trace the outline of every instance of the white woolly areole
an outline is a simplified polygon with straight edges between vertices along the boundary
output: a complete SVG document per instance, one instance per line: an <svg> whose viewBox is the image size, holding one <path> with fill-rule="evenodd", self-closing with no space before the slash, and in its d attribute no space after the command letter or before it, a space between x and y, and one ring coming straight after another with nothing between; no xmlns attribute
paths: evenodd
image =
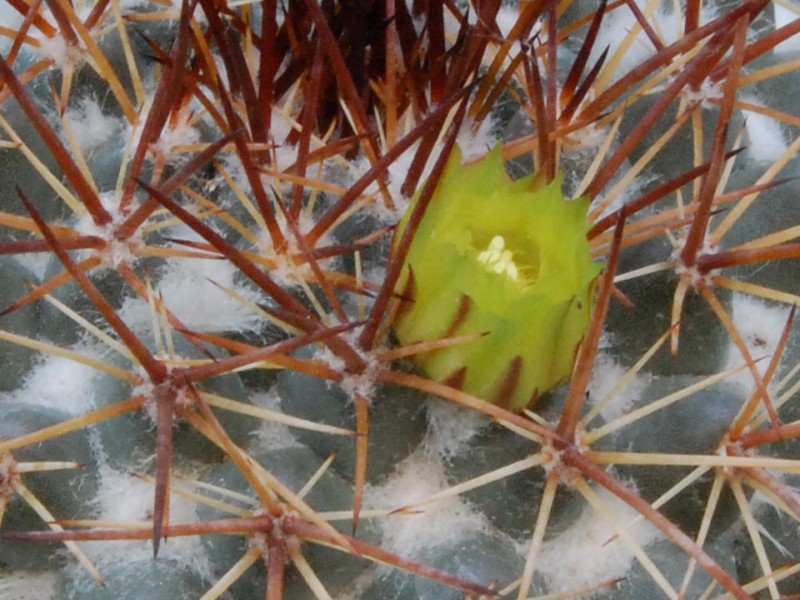
<svg viewBox="0 0 800 600"><path fill-rule="evenodd" d="M599 216L601 218L607 216L635 199L641 195L643 189L657 177L651 175L643 174L634 178ZM611 191L615 189L617 182L621 180L630 169L630 163L626 160L611 180L610 184L605 186L602 194L594 198L591 203L591 210L594 210L605 202L608 195Z"/></svg>
<svg viewBox="0 0 800 600"><path fill-rule="evenodd" d="M695 265L687 265L682 258L682 253L689 238L683 237L669 237L673 249L670 260L676 264L675 268L675 272L678 276L687 278L691 287L695 288L702 283L710 287L714 286L713 277L719 273L719 269L713 269L706 271L702 271ZM708 232L705 233L699 255L709 255L714 254L717 250L717 246L712 240Z"/></svg>
<svg viewBox="0 0 800 600"><path fill-rule="evenodd" d="M464 124L459 133L457 138L457 142L462 152L463 161L469 161L478 159L486 155L497 143L497 137L493 132L495 125L491 117L487 117L475 126L469 121Z"/></svg>
<svg viewBox="0 0 800 600"><path fill-rule="evenodd" d="M712 83L705 79L696 88L688 87L683 89L681 95L687 100L690 105L694 104L698 104L703 108L708 109L714 106L711 100L721 100L723 96L721 82Z"/></svg>
<svg viewBox="0 0 800 600"><path fill-rule="evenodd" d="M101 192L98 197L103 208L108 212L112 219L112 224L117 225L122 224L125 218L119 210L121 198L121 194L114 190ZM80 219L75 223L75 230L84 235L92 235L106 239L113 237L113 232L102 229L97 226L88 214Z"/></svg>
<svg viewBox="0 0 800 600"><path fill-rule="evenodd" d="M636 28L638 32L633 43L623 51L618 69L613 73L612 82L616 81L655 54L655 47L641 28L632 11L627 6L623 5L605 14L588 63L593 64L608 45L609 57L605 64L609 64L623 42L627 40L629 32ZM642 0L636 0L636 4L643 13L666 47L683 36L684 15L671 12L672 2L655 3ZM708 23L717 12L707 3L701 11L700 24ZM648 10L654 5L659 7L654 11Z"/></svg>
<svg viewBox="0 0 800 600"><path fill-rule="evenodd" d="M74 68L81 64L85 58L86 52L83 46L78 47L70 45L62 34L57 34L51 37L44 37L40 38L40 45L37 51L43 58L52 60L56 68L62 70L68 67Z"/></svg>
<svg viewBox="0 0 800 600"><path fill-rule="evenodd" d="M236 281L237 268L226 260L181 258L168 261L164 270L160 272L156 292L164 301L168 310L178 316L183 324L191 330L202 332L240 331L256 329L261 325L256 313L222 290L228 290L252 300L253 293ZM150 305L140 298L129 298L124 303L120 313L124 320L137 331L149 331L153 325Z"/></svg>
<svg viewBox="0 0 800 600"><path fill-rule="evenodd" d="M84 98L65 112L72 132L81 151L86 154L118 133L120 129L120 123L116 118L103 112L96 99L92 98Z"/></svg>
<svg viewBox="0 0 800 600"><path fill-rule="evenodd" d="M166 124L159 137L157 142L152 146L152 150L158 155L163 156L168 159L175 157L179 146L194 144L198 142L200 138L199 133L191 123L191 115L182 115L174 125L169 122Z"/></svg>
<svg viewBox="0 0 800 600"><path fill-rule="evenodd" d="M595 404L603 400L626 374L627 370L614 360L611 354L601 351L596 358L589 389L591 390L590 401ZM640 397L647 386L647 377L640 373L633 377L629 383L621 390L601 409L600 414L605 421L611 421L621 416L627 412L635 400Z"/></svg>
<svg viewBox="0 0 800 600"><path fill-rule="evenodd" d="M743 110L746 120L746 126L747 136L746 151L751 159L761 162L775 162L787 151L788 146L783 129L778 121L760 113ZM747 97L742 99L750 104L763 105L760 100L754 97Z"/></svg>
<svg viewBox="0 0 800 600"><path fill-rule="evenodd" d="M379 346L369 351L360 351L359 338L363 328L358 327L354 329L341 334L341 338L348 343L351 349L359 354L364 363L363 369L357 373L347 373L345 360L333 353L327 346L319 346L316 350L314 358L342 375L342 379L336 384L330 381L328 385L338 385L353 403L358 396L370 402L375 398L375 388L379 371L383 368L377 356L385 349Z"/></svg>
<svg viewBox="0 0 800 600"><path fill-rule="evenodd" d="M258 243L259 250L266 259L273 261L275 265L270 269L270 276L283 286L292 287L315 278L311 265L305 260L296 261L293 257L304 255L298 237L293 230L282 211L275 207L277 224L287 243L285 249L278 251L275 247L272 238L266 230L260 235ZM294 223L297 232L304 237L316 226L316 221L306 211L302 211ZM329 269L335 266L337 258L325 258L317 261L321 268ZM327 233L320 237L317 247L325 246L329 240Z"/></svg>
<svg viewBox="0 0 800 600"><path fill-rule="evenodd" d="M400 219L408 206L410 198L400 191L411 165L419 143L415 143L392 162L385 171L384 183L388 195L394 204L394 208L387 207L380 192L378 182L374 181L363 192L362 197L373 199L369 202L362 201L361 210L365 214L370 214L383 223L394 223ZM332 176L333 180L348 188L361 178L372 166L364 156L354 159L344 170L340 165L332 165L326 174Z"/></svg>
<svg viewBox="0 0 800 600"><path fill-rule="evenodd" d="M150 153L174 162L178 161L185 156L176 150L178 146L193 144L197 143L200 138L199 132L194 126L193 114L190 108L184 108L174 122L170 118L165 124L157 139L148 148ZM141 111L139 120L134 126L124 122L125 128L124 137L134 151L138 146L150 111L152 107L152 99L149 99Z"/></svg>
<svg viewBox="0 0 800 600"><path fill-rule="evenodd" d="M744 294L733 294L731 315L734 325L743 339L751 355L754 360L763 359L756 363L758 371L763 375L768 367L772 356L776 350L790 311L786 306L772 305ZM741 385L750 392L755 391L756 386L748 369L744 369L728 379ZM731 341L727 349L726 368L732 368L743 364L744 360L735 344Z"/></svg>
<svg viewBox="0 0 800 600"><path fill-rule="evenodd" d="M335 354L326 346L318 346L315 348L314 359L320 361L331 369L335 371L343 373L346 369L346 365L344 360Z"/></svg>
<svg viewBox="0 0 800 600"><path fill-rule="evenodd" d="M57 600L58 575L54 572L41 572L15 571L6 573L0 571L0 597L4 600Z"/></svg>
<svg viewBox="0 0 800 600"><path fill-rule="evenodd" d="M131 523L152 520L154 485L130 475L116 471L104 466L100 471L100 483L95 502L98 519L126 523ZM151 540L111 540L82 545L89 558L102 570L102 565L142 558L152 558L153 549ZM184 536L171 538L160 546L159 558L169 558L206 578L211 575L211 568L199 536ZM197 522L196 507L194 502L176 493L171 493L169 507L169 521L176 524Z"/></svg>
<svg viewBox="0 0 800 600"><path fill-rule="evenodd" d="M438 399L432 399L427 403L428 423L428 430L423 444L434 456L438 455L446 458L455 457L466 444L491 422L489 418L474 410L465 408L449 402L445 402Z"/></svg>
<svg viewBox="0 0 800 600"><path fill-rule="evenodd" d="M103 269L112 268L116 269L121 264L133 265L138 261L138 257L134 254L134 249L142 244L140 237L136 234L124 241L120 241L115 234L116 227L125 221L125 217L119 210L120 195L114 190L103 192L99 195L101 204L109 214L112 220L108 225L98 226L89 214L82 215L73 226L76 231L85 236L94 236L102 239L107 243L100 251L91 249L82 251L77 255L80 261L94 255L98 256L102 261L95 273Z"/></svg>
<svg viewBox="0 0 800 600"><path fill-rule="evenodd" d="M391 515L375 520L383 534L382 545L384 549L402 556L413 556L424 549L475 531L484 531L488 526L483 515L475 511L461 498L453 497L413 509L413 514L403 514ZM392 510L407 506L411 506L448 487L443 467L440 462L426 457L425 453L417 451L401 462L392 476L382 486L370 486L365 490L364 505L365 509Z"/></svg>
<svg viewBox="0 0 800 600"><path fill-rule="evenodd" d="M77 416L94 409L95 383L100 374L96 369L63 357L47 355L26 378L24 386L12 394L14 400L28 404L58 409ZM74 349L83 355L102 360L102 355L90 346L82 345Z"/></svg>
<svg viewBox="0 0 800 600"><path fill-rule="evenodd" d="M610 129L609 127L599 127L595 122L571 132L565 136L564 153L592 150L598 150L607 137ZM582 177L586 173L581 173Z"/></svg>
<svg viewBox="0 0 800 600"><path fill-rule="evenodd" d="M347 395L350 400L354 402L359 398L371 403L375 397L375 391L378 371L379 373L381 367L373 355L368 355L365 368L359 374L353 374L345 373L339 383L340 387Z"/></svg>
<svg viewBox="0 0 800 600"><path fill-rule="evenodd" d="M543 544L536 566L538 571L543 577L551 593L563 592L586 586L592 586L615 579L625 577L636 560L632 551L616 534L614 527L587 505L579 518L568 528ZM594 490L620 523L627 524L639 514L605 490ZM643 547L659 538L659 532L647 522L640 522L629 530L637 543Z"/></svg>
<svg viewBox="0 0 800 600"><path fill-rule="evenodd" d="M328 347L321 347L314 357L323 362L332 369L342 374L342 379L337 383L353 403L359 397L371 402L375 397L375 389L379 371L383 368L377 357L385 348L378 346L369 351L360 351L359 337L364 327L359 327L341 334L341 338L355 351L364 362L364 366L359 373L347 373L344 360L332 353Z"/></svg>
<svg viewBox="0 0 800 600"><path fill-rule="evenodd" d="M293 257L302 254L296 243L294 236L290 234L286 237L287 244L285 250L276 249L268 232L264 231L259 239L258 248L261 255L274 264L270 269L269 276L282 287L292 288L298 286L304 281L310 280L313 276L313 270L307 262L296 262ZM280 228L285 231L284 227Z"/></svg>
<svg viewBox="0 0 800 600"><path fill-rule="evenodd" d="M290 428L285 425L264 420L254 435L253 441L249 446L249 451L253 454L258 454L269 451L292 447L300 447L301 445L292 433ZM267 410L280 411L280 396L274 387L267 392L255 394L249 397L251 403Z"/></svg>
<svg viewBox="0 0 800 600"><path fill-rule="evenodd" d="M277 143L274 152L275 163L272 167L279 172L283 172L287 170L296 163L298 156L298 148L296 144L291 144L284 142ZM289 193L293 184L287 181L282 181L273 179L269 183L282 193Z"/></svg>

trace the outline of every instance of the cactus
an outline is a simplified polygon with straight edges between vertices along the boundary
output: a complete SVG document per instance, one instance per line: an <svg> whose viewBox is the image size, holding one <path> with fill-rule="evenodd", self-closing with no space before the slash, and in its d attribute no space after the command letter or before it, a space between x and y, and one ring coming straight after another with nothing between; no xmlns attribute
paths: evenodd
<svg viewBox="0 0 800 600"><path fill-rule="evenodd" d="M372 3L185 0L178 4L0 0L0 233L0 387L0 596L25 598L248 598L683 597L777 598L800 593L795 535L800 509L797 481L798 402L795 397L796 210L793 203L796 107L791 103L800 21L786 3L766 0L678 4L582 2L384 2ZM460 306L425 308L427 294L491 273L510 286L529 276L517 236L538 226L550 237L540 250L579 267L556 278L556 292L574 273L580 314L561 319L523 304L503 316L504 334L492 318L461 332L451 324ZM530 218L502 203L509 223L461 195L477 172L491 187L547 191L559 209L531 201ZM441 254L470 225L481 231L467 267ZM559 367L542 380L515 363L514 356ZM484 351L494 359L462 358L465 348L493 339ZM521 348L541 329L561 342ZM494 308L483 283L471 300ZM436 369L436 358L454 356L456 368ZM435 334L414 330L421 318Z"/></svg>

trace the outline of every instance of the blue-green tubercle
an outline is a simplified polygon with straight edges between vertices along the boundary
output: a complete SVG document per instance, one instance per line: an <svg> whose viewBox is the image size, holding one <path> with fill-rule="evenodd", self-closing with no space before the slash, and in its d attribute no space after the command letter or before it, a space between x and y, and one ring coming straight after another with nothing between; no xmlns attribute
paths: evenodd
<svg viewBox="0 0 800 600"><path fill-rule="evenodd" d="M602 267L592 260L586 234L589 199L565 200L560 176L547 185L534 175L513 181L506 174L500 146L479 161L462 167L460 152L454 151L412 242L397 290L403 300L393 327L401 344L476 334L487 334L469 342L415 355L416 364L434 379L459 385L466 391L518 411L527 406L541 394L563 383L570 376L576 351L588 325L595 281ZM416 203L416 196L399 230L403 231Z"/></svg>

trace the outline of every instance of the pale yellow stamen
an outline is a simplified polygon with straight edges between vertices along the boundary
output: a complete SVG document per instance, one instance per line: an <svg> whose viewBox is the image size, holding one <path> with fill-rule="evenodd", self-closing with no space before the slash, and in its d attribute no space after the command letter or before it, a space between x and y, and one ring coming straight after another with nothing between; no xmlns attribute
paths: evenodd
<svg viewBox="0 0 800 600"><path fill-rule="evenodd" d="M499 274L505 274L514 281L518 281L519 272L516 264L513 259L513 255L511 251L505 249L505 239L501 236L497 235L492 238L487 249L478 255L478 261L486 265L490 270Z"/></svg>

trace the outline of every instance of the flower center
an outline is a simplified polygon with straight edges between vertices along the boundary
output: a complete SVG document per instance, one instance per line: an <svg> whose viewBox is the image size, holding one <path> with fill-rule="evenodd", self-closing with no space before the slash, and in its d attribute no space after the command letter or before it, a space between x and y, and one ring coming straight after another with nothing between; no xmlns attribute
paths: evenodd
<svg viewBox="0 0 800 600"><path fill-rule="evenodd" d="M519 277L519 270L514 260L512 251L505 249L505 241L502 236L496 235L491 240L486 250L478 254L478 261L485 265L487 269L499 274L504 274L514 281L518 281Z"/></svg>

